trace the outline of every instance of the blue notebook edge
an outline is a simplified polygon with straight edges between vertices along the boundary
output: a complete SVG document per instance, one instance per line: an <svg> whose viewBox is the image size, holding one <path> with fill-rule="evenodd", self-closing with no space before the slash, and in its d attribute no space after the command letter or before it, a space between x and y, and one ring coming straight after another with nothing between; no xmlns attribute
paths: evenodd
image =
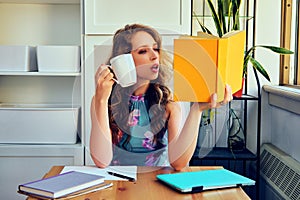
<svg viewBox="0 0 300 200"><path fill-rule="evenodd" d="M222 189L235 187L255 185L255 181L247 177L231 171L223 168L220 169L204 170L184 172L178 172L167 174L157 174L156 177L158 181L167 186L181 193L195 193L204 191L209 190L218 189ZM233 179L226 182L226 181L229 177ZM206 179L204 180L196 180L199 178ZM226 178L224 179L221 178Z"/></svg>

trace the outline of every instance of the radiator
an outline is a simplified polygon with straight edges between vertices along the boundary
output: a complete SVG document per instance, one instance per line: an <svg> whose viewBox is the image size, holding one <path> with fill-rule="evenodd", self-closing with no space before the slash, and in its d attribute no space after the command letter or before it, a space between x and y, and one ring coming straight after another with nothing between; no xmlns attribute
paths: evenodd
<svg viewBox="0 0 300 200"><path fill-rule="evenodd" d="M271 144L263 144L261 148L261 152L260 153L261 157L260 162L260 174L267 184L273 189L284 199L296 200L300 200L300 163L273 145ZM261 192L267 192L266 190Z"/></svg>

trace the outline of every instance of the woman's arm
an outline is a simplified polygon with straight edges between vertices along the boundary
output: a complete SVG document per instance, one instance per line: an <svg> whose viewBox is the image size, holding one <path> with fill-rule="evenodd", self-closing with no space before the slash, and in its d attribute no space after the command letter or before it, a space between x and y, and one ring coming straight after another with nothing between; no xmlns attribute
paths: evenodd
<svg viewBox="0 0 300 200"><path fill-rule="evenodd" d="M201 116L202 111L200 111L194 108L196 104L193 104L183 126L181 130L179 126L184 120L182 117L182 108L178 103L174 102L168 105L168 111L170 108L170 113L168 125L168 137L169 143L168 147L169 159L171 165L174 169L179 170L187 166L192 156L196 146Z"/></svg>
<svg viewBox="0 0 300 200"><path fill-rule="evenodd" d="M216 94L212 95L210 103L195 103L191 106L190 111L183 126L181 130L179 126L182 121L182 111L179 104L175 102L169 103L167 107L167 111L169 114L168 132L169 136L169 148L168 146L169 154L169 160L171 165L174 169L179 170L187 166L194 152L197 142L197 140L202 111L207 109L216 108L227 103L232 100L231 88L226 84L224 100L220 103L217 103L216 100L217 99Z"/></svg>
<svg viewBox="0 0 300 200"><path fill-rule="evenodd" d="M95 102L97 101L95 97L95 95L92 100L90 113L91 111L91 123L92 121L90 140L90 150L91 156L96 166L103 168L109 165L112 159L112 145L111 132L109 127L108 112L108 107L106 102Z"/></svg>
<svg viewBox="0 0 300 200"><path fill-rule="evenodd" d="M113 154L112 151L112 142L111 131L109 126L108 105L108 98L111 93L112 89L113 82L114 83L112 79L113 75L105 65L101 65L95 74L95 79L96 91L91 103L91 107L90 111L91 115L91 125L90 146L90 150L91 156L95 164L99 167L105 167L109 165L112 159Z"/></svg>

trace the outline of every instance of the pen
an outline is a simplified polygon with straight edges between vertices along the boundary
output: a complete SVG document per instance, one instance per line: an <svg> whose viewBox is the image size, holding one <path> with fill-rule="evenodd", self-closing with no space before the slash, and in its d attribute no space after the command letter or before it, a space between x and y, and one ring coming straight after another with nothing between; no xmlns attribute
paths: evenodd
<svg viewBox="0 0 300 200"><path fill-rule="evenodd" d="M119 177L120 178L127 179L129 181L134 181L136 180L132 177L131 177L114 172L108 171L107 172L107 173L113 176Z"/></svg>

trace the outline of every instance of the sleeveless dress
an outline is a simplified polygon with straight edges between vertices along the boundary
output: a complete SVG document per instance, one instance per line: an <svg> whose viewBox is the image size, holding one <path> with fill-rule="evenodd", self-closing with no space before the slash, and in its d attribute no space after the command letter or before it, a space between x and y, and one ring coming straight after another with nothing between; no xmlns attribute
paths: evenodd
<svg viewBox="0 0 300 200"><path fill-rule="evenodd" d="M168 156L168 151L167 147L168 143L167 124L162 128L158 134L156 141L154 139L154 132L153 134L150 127L150 123L149 108L147 98L144 96L131 96L129 103L129 115L128 124L130 128L130 133L123 133L119 143L113 146L113 159L111 165L125 165L148 166L170 166Z"/></svg>

